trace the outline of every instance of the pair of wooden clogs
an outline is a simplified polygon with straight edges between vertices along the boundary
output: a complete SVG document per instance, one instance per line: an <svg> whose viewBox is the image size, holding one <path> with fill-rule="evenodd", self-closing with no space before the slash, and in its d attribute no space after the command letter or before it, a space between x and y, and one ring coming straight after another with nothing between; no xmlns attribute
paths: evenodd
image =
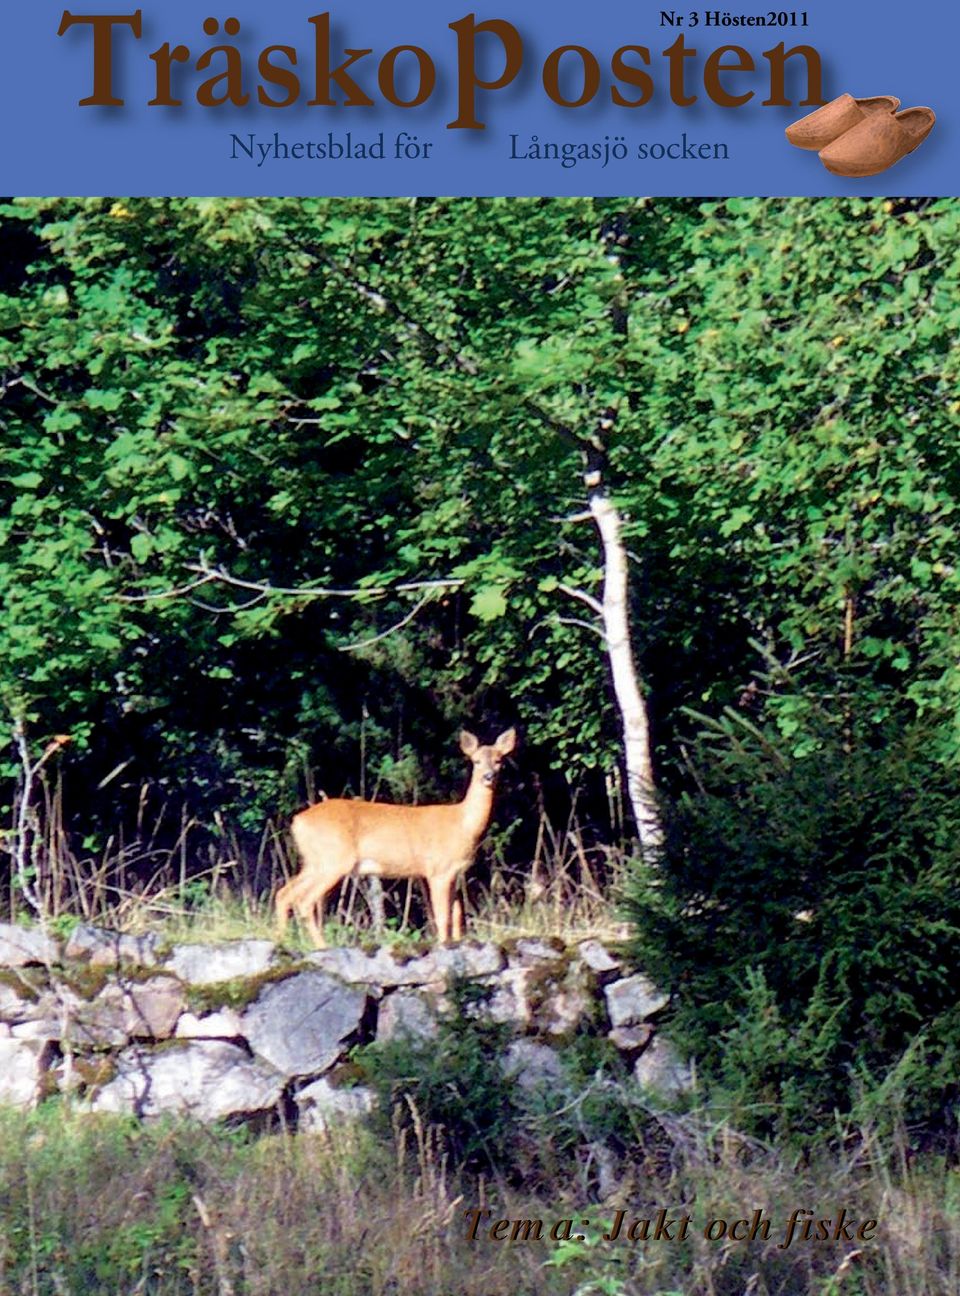
<svg viewBox="0 0 960 1296"><path fill-rule="evenodd" d="M863 177L883 172L917 148L932 130L935 120L934 111L927 107L914 107L899 111L900 99L890 96L856 99L848 94L844 94L785 128L787 139L797 147L816 151L827 170L840 176Z"/></svg>

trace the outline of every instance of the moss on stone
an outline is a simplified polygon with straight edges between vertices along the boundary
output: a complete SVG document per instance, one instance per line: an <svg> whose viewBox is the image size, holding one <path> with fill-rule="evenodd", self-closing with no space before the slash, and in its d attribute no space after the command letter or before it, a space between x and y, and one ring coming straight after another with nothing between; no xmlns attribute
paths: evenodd
<svg viewBox="0 0 960 1296"><path fill-rule="evenodd" d="M198 1016L212 1013L224 1008L242 1010L255 1000L265 985L285 980L303 971L318 971L311 963L295 962L274 967L250 977L232 979L205 985L184 985L187 1007Z"/></svg>
<svg viewBox="0 0 960 1296"><path fill-rule="evenodd" d="M351 1057L346 1060L337 1064L322 1077L329 1083L332 1088L353 1088L364 1081L366 1074L361 1064Z"/></svg>
<svg viewBox="0 0 960 1296"><path fill-rule="evenodd" d="M145 1039L136 1041L136 1045L143 1053L152 1056L172 1052L183 1052L198 1044L210 1043L211 1041L200 1039L171 1036L165 1039ZM229 1041L216 1041L223 1044Z"/></svg>
<svg viewBox="0 0 960 1296"><path fill-rule="evenodd" d="M96 998L110 981L112 969L102 966L83 963L71 963L64 966L57 976L58 983L73 991L80 998L90 1001Z"/></svg>
<svg viewBox="0 0 960 1296"><path fill-rule="evenodd" d="M118 1072L115 1057L112 1052L97 1052L81 1055L74 1055L71 1060L72 1070L83 1089L100 1089L114 1079Z"/></svg>
<svg viewBox="0 0 960 1296"><path fill-rule="evenodd" d="M22 1000L34 1003L38 1002L43 991L47 989L48 983L47 972L45 968L37 966L14 969L0 969L0 984L12 988Z"/></svg>

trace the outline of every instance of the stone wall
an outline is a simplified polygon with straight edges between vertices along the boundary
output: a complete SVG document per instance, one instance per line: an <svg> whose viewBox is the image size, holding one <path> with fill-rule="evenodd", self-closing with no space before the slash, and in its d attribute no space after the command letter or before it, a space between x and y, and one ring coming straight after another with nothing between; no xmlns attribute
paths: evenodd
<svg viewBox="0 0 960 1296"><path fill-rule="evenodd" d="M403 959L386 949L337 948L295 956L265 939L163 947L155 934L137 937L81 926L64 942L33 929L0 924L0 1102L26 1108L60 1092L93 1111L132 1113L146 1119L171 1111L204 1120L280 1118L304 1128L321 1128L332 1114L364 1112L373 1098L365 1088L337 1088L330 1077L352 1046L407 1033L430 1037L449 1006L450 978L474 980L488 989L484 1011L510 1027L503 1072L521 1085L531 1085L560 1073L558 1047L577 1034L605 1034L630 1062L639 1082L665 1095L690 1087L690 1075L655 1029L667 999L641 974L630 972L619 957L596 939L567 947L553 940L520 939L506 947L471 941Z"/></svg>

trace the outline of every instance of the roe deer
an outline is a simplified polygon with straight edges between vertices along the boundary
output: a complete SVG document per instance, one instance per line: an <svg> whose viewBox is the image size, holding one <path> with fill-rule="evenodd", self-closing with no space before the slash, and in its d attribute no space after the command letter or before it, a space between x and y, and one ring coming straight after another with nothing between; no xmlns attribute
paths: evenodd
<svg viewBox="0 0 960 1296"><path fill-rule="evenodd" d="M483 747L472 733L462 731L459 746L474 766L465 799L455 804L408 806L343 799L325 800L295 815L291 832L302 860L301 872L279 890L275 903L281 937L293 910L306 926L317 949L325 946L322 928L325 896L351 872L388 878L422 877L427 883L439 941L444 944L451 936L458 941L462 934L462 909L458 902L454 913L452 897L456 877L468 868L491 816L496 775L504 757L516 747L516 731L512 728L501 734L493 745Z"/></svg>

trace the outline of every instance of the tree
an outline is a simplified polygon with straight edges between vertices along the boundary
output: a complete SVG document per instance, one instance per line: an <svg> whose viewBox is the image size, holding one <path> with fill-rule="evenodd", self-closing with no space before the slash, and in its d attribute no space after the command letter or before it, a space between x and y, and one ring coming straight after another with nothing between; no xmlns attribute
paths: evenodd
<svg viewBox="0 0 960 1296"><path fill-rule="evenodd" d="M174 794L181 779L202 809L230 801L252 827L270 809L299 799L305 753L324 752L320 778L338 792L363 724L380 745L402 723L420 749L443 749L450 728L475 710L507 723L519 712L537 758L572 773L613 767L624 746L596 633L581 608L628 617L662 785L683 786L683 706L715 711L738 698L770 658L790 664L792 685L760 698L769 719L799 746L810 741L809 706L832 695L841 714L854 676L883 715L956 714L953 439L956 311L947 274L957 246L957 212L947 203L641 200L162 200L19 200L0 213L7 258L0 310L6 480L0 547L0 588L12 634L0 667L6 704L46 734L75 733L92 788L122 761ZM582 520L585 511L623 545L630 567L600 561ZM639 735L630 767L647 780Z"/></svg>

